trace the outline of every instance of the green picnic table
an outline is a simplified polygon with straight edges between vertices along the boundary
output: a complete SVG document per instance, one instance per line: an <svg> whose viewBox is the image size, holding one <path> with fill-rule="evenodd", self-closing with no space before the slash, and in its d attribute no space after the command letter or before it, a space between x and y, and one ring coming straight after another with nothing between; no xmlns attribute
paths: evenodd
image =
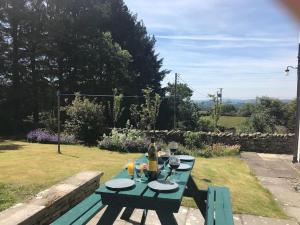
<svg viewBox="0 0 300 225"><path fill-rule="evenodd" d="M202 213L204 213L206 205L205 203L207 191L202 192L198 190L191 175L192 169L187 171L176 171L175 177L179 186L179 187L176 191L168 193L160 193L153 191L147 186L148 182L136 182L136 186L129 190L120 191L116 191L108 189L103 185L95 192L101 195L102 203L108 206L98 223L102 225L109 225L113 224L124 206L126 208L121 217L123 220L128 220L135 209L141 209L145 210L141 219L141 224L144 224L148 210L155 210L162 225L178 225L173 214L174 213L178 212L181 204L182 198L185 194L193 197ZM173 179L174 174L167 178L171 169L166 165L162 168L166 171L161 173L159 179L163 180L168 179ZM114 178L130 178L125 168ZM144 156L138 160L141 162L147 162L147 158ZM193 168L194 164L194 160L190 162L184 162Z"/></svg>
<svg viewBox="0 0 300 225"><path fill-rule="evenodd" d="M141 182L135 181L136 185L131 189L119 191L114 191L106 188L105 185L101 185L95 192L70 209L54 221L51 225L84 225L94 217L94 215L107 206L97 225L112 225L117 218L123 208L125 209L120 219L129 221L134 209L143 209L143 213L140 224L144 224L145 222L148 210L154 210L157 214L162 225L178 225L173 213L178 213L183 196L192 197L196 203L205 220L205 225L234 225L230 197L230 193L228 188L224 187L209 186L207 190L202 190L198 189L194 180L191 174L194 165L194 161L184 163L191 165L191 170L185 171L176 171L176 179L179 187L176 191L169 193L159 193L151 190L147 187L148 182ZM164 166L165 172L161 173L159 179L165 180L170 172L169 166ZM125 168L114 178L130 178ZM147 162L147 158L144 156L139 159L140 162ZM170 179L175 178L171 174Z"/></svg>

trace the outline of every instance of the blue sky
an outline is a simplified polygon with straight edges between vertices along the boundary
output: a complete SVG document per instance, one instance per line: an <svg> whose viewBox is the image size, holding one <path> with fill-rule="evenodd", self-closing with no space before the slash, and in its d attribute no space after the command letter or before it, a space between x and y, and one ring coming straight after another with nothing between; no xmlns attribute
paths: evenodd
<svg viewBox="0 0 300 225"><path fill-rule="evenodd" d="M157 41L156 50L164 60L164 67L173 71L163 80L163 85L174 80L174 72L180 73L183 81L188 83L195 91L193 99L206 99L208 93L213 93L220 87L224 88L224 98L232 98L247 99L262 95L284 99L296 97L296 74L295 70L288 77L283 73L287 65L295 65L297 61L298 35L298 28L286 11L273 0L148 0L124 0L131 11L138 14L138 19L143 21L150 35L155 35Z"/></svg>

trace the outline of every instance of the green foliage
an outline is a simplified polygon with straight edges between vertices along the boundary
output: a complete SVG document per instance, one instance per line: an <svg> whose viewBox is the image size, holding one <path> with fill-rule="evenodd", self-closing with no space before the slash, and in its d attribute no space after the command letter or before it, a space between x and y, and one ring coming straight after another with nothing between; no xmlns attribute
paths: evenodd
<svg viewBox="0 0 300 225"><path fill-rule="evenodd" d="M255 105L251 103L247 103L243 105L239 110L239 115L245 117L250 117L252 113L255 109Z"/></svg>
<svg viewBox="0 0 300 225"><path fill-rule="evenodd" d="M124 110L124 107L122 107L123 94L119 94L118 96L118 90L115 88L113 91L113 106L111 110L112 110L111 115L112 113L112 118L114 127L116 127L116 125L122 114Z"/></svg>
<svg viewBox="0 0 300 225"><path fill-rule="evenodd" d="M140 105L142 106L133 105L130 107L131 115L132 120L134 121L137 128L147 130L155 129L156 122L159 112L159 110L161 102L161 97L156 93L154 94L152 88L148 88L143 90L145 101L146 102Z"/></svg>
<svg viewBox="0 0 300 225"><path fill-rule="evenodd" d="M218 94L217 96L215 95L209 94L209 96L211 99L213 103L213 105L211 111L211 117L213 121L214 129L216 131L218 126L218 122L220 118L221 114L221 107L220 100Z"/></svg>
<svg viewBox="0 0 300 225"><path fill-rule="evenodd" d="M197 122L197 129L198 131L202 131L207 132L212 131L214 130L214 126L212 121L209 119L204 117L200 117Z"/></svg>
<svg viewBox="0 0 300 225"><path fill-rule="evenodd" d="M182 154L186 154L191 155L197 157L211 158L215 157L234 156L239 155L240 151L240 146L238 145L227 145L220 143L213 144L211 145L203 144L200 140L196 140L196 137L192 137L192 135L189 135L190 142L189 145L180 145L179 148L179 153ZM195 142L199 142L198 145L202 147L195 147Z"/></svg>
<svg viewBox="0 0 300 225"><path fill-rule="evenodd" d="M265 132L270 133L274 132L279 129L282 133L284 130L282 126L289 126L292 128L289 130L293 130L292 125L293 124L287 121L293 121L293 103L286 104L278 99L266 97L257 97L255 104L248 103L243 106L240 110L241 115L249 116L249 118L242 126L240 130L242 132Z"/></svg>
<svg viewBox="0 0 300 225"><path fill-rule="evenodd" d="M201 134L200 136L198 132L191 132L187 131L189 132L185 132L184 137L184 143L187 148L193 149L198 148L196 149L203 148L205 144L204 143L202 139L201 138Z"/></svg>
<svg viewBox="0 0 300 225"><path fill-rule="evenodd" d="M216 143L209 146L208 145L203 149L198 152L198 155L207 158L216 157L233 156L238 155L240 151L240 146L238 145L225 145L220 143Z"/></svg>
<svg viewBox="0 0 300 225"><path fill-rule="evenodd" d="M296 126L296 110L297 106L296 103L296 99L293 100L287 104L286 103L285 110L285 114L284 116L285 120L284 124L287 128L289 132L295 132Z"/></svg>
<svg viewBox="0 0 300 225"><path fill-rule="evenodd" d="M58 124L57 118L54 113L55 112L41 112L40 114L39 112L40 123L42 126L44 128L49 131L56 132L57 132L57 128Z"/></svg>
<svg viewBox="0 0 300 225"><path fill-rule="evenodd" d="M276 126L276 121L275 117L271 116L268 112L260 109L256 110L258 111L255 111L243 126L242 131L245 132L245 131L250 132L273 133L275 130Z"/></svg>
<svg viewBox="0 0 300 225"><path fill-rule="evenodd" d="M100 104L98 104L93 101L88 100L87 98L83 98L78 95L77 94L74 100L73 100L71 105L65 107L66 115L67 113L68 118L65 123L65 127L67 131L75 135L76 139L79 140L84 141L84 143L89 145L94 144L100 135L103 131L104 127L104 107Z"/></svg>
<svg viewBox="0 0 300 225"><path fill-rule="evenodd" d="M232 116L236 115L237 111L238 110L236 106L232 104L222 104L221 107L221 114L223 115Z"/></svg>
<svg viewBox="0 0 300 225"><path fill-rule="evenodd" d="M137 20L137 16L132 14L122 0L79 0L75 1L67 0L62 1L56 0L43 1L27 0L14 1L10 0L2 0L0 6L0 122L4 121L7 126L6 131L10 130L14 133L21 132L24 119L31 117L35 127L39 126L41 118L39 113L55 111L57 88L63 93L73 93L78 91L82 93L93 94L105 94L110 95L112 89L116 88L122 92L131 95L141 95L144 88L150 87L158 93L162 93L160 82L169 71L161 69L163 61L155 51L155 38L148 35L146 28L142 22ZM129 117L129 112L125 110L122 114L123 122ZM113 124L120 123L121 119L117 113L114 118ZM10 115L11 119L2 118L2 115ZM132 102L124 104L129 107Z"/></svg>
<svg viewBox="0 0 300 225"><path fill-rule="evenodd" d="M195 130L197 121L199 116L197 114L199 108L191 99L193 92L187 85L188 84L178 83L176 91L177 91L176 106L176 119L177 123L176 125L177 129L186 130ZM164 109L162 113L164 116L161 122L168 121L168 129L173 128L174 101L175 89L175 84L168 83L167 87L165 88L167 97L168 95L171 98L167 98L164 103Z"/></svg>
<svg viewBox="0 0 300 225"><path fill-rule="evenodd" d="M146 152L149 144L150 143L146 138L144 134L140 130L132 129L125 129L121 132L114 128L111 132L111 135L108 136L104 134L102 139L103 140L99 141L98 146L100 149L104 149L113 151L126 152Z"/></svg>

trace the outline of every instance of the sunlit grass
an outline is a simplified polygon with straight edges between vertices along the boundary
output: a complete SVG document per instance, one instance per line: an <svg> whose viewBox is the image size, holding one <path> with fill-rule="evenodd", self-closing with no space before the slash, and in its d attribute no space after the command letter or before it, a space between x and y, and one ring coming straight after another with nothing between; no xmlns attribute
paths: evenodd
<svg viewBox="0 0 300 225"><path fill-rule="evenodd" d="M247 117L235 116L221 116L219 120L218 125L228 128L232 128L233 127L237 129L239 129L242 125L247 119ZM205 118L211 119L210 115Z"/></svg>
<svg viewBox="0 0 300 225"><path fill-rule="evenodd" d="M248 166L238 157L221 157L219 158L198 158L194 167L192 174L199 188L203 188L206 189L208 185L226 186L230 189L233 205L233 209L235 213L241 213L257 215L278 218L287 218L283 212L268 190L267 190L260 185L257 180L252 174ZM194 206L194 202L187 198L184 200L184 204L190 206Z"/></svg>
<svg viewBox="0 0 300 225"><path fill-rule="evenodd" d="M5 141L0 143L0 211L18 202L22 201L36 193L70 176L83 170L94 170L103 171L104 175L101 179L101 184L118 173L126 163L128 159L138 158L141 154L129 154L113 152L98 149L97 147L90 148L78 145L62 145L62 155L57 154L56 145L42 144L36 144L19 141ZM195 166L193 170L193 175L200 188L205 188L211 184L229 187L232 195L233 207L235 213L243 213L282 218L286 217L273 199L270 193L260 186L255 177L251 175L250 171L246 164L237 157L210 158L212 159L197 158ZM187 206L195 206L194 202L185 197L183 204Z"/></svg>

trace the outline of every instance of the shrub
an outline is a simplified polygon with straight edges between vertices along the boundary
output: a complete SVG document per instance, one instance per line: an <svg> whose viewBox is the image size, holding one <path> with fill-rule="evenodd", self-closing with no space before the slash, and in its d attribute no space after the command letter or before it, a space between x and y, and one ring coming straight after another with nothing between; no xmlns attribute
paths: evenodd
<svg viewBox="0 0 300 225"><path fill-rule="evenodd" d="M113 129L110 136L103 135L103 140L99 142L98 146L101 148L114 151L129 152L146 152L149 144L150 143L147 139L146 140L144 135L141 131L133 129L128 129L122 130L124 131L119 133L117 129Z"/></svg>
<svg viewBox="0 0 300 225"><path fill-rule="evenodd" d="M68 115L68 119L66 120L65 127L68 132L75 135L76 139L81 140L86 144L90 145L95 144L97 139L104 130L104 107L100 104L98 104L85 98L81 98L81 97L77 95L70 106L65 107L66 113Z"/></svg>
<svg viewBox="0 0 300 225"><path fill-rule="evenodd" d="M204 147L204 143L201 139L201 134L200 136L198 132L189 132L189 131L184 134L184 143L186 147L194 149L195 148L202 148Z"/></svg>
<svg viewBox="0 0 300 225"><path fill-rule="evenodd" d="M27 141L31 142L44 143L50 143L57 144L58 142L58 135L50 132L46 130L42 129L37 129L28 133L26 137L27 137ZM77 142L74 135L62 134L61 135L60 142L63 144L74 144Z"/></svg>
<svg viewBox="0 0 300 225"><path fill-rule="evenodd" d="M204 157L208 158L213 157L227 156L231 156L239 154L240 150L240 146L238 145L230 145L232 146L221 144L222 143L217 143L210 146L207 145L206 147L198 152L198 155Z"/></svg>
<svg viewBox="0 0 300 225"><path fill-rule="evenodd" d="M212 121L211 120L206 118L200 117L198 121L197 122L197 130L207 132L212 131L214 130L214 126Z"/></svg>
<svg viewBox="0 0 300 225"><path fill-rule="evenodd" d="M55 116L54 112L41 112L39 113L40 123L41 127L43 127L50 131L56 132L57 130L57 125L58 121L56 117Z"/></svg>

